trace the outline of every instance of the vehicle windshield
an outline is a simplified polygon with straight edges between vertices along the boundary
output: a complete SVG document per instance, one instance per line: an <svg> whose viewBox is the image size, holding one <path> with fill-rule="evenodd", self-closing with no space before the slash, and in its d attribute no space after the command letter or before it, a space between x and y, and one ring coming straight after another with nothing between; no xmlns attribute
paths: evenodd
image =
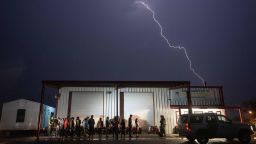
<svg viewBox="0 0 256 144"><path fill-rule="evenodd" d="M201 123L203 120L203 115L194 115L190 117L190 122L193 123Z"/></svg>
<svg viewBox="0 0 256 144"><path fill-rule="evenodd" d="M230 121L227 117L220 115L218 115L218 121L220 122L227 123L231 123L231 119Z"/></svg>

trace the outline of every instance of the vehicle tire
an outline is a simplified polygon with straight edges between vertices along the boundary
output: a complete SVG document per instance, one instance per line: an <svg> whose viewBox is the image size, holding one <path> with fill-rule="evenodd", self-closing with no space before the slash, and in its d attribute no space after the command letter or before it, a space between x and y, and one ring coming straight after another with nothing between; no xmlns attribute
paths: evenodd
<svg viewBox="0 0 256 144"><path fill-rule="evenodd" d="M200 144L207 144L209 140L207 137L198 137L197 140Z"/></svg>
<svg viewBox="0 0 256 144"><path fill-rule="evenodd" d="M235 139L231 137L229 137L225 139L228 141L233 141Z"/></svg>
<svg viewBox="0 0 256 144"><path fill-rule="evenodd" d="M207 144L209 140L209 139L204 132L201 132L197 134L197 141L201 144Z"/></svg>
<svg viewBox="0 0 256 144"><path fill-rule="evenodd" d="M205 130L200 130L199 132L198 130L197 137L197 141L201 144L207 144L209 140L207 131Z"/></svg>
<svg viewBox="0 0 256 144"><path fill-rule="evenodd" d="M249 132L243 131L242 133L241 131L238 138L241 143L246 144L250 142L251 141L251 137Z"/></svg>
<svg viewBox="0 0 256 144"><path fill-rule="evenodd" d="M190 143L192 143L196 140L195 139L194 137L186 136L186 137Z"/></svg>
<svg viewBox="0 0 256 144"><path fill-rule="evenodd" d="M234 138L233 137L230 137L226 138L226 141L233 141Z"/></svg>

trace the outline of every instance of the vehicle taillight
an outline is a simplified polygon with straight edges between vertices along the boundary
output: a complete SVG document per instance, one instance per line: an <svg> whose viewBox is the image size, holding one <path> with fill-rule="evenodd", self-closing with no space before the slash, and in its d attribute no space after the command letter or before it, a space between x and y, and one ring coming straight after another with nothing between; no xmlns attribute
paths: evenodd
<svg viewBox="0 0 256 144"><path fill-rule="evenodd" d="M187 121L185 125L186 126L186 130L189 131L191 131L191 128L189 123Z"/></svg>

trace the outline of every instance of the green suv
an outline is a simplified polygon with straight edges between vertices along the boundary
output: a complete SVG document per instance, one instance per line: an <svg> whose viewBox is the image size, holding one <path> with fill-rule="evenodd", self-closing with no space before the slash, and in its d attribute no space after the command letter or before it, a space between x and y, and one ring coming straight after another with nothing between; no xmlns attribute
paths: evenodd
<svg viewBox="0 0 256 144"><path fill-rule="evenodd" d="M210 138L225 138L228 140L233 140L234 138L238 138L240 142L245 143L249 143L251 139L251 135L253 134L253 127L247 124L233 122L223 115L220 115L212 113L205 113L203 114L185 114L180 116L178 122L178 132L180 136L185 137L191 142L192 142L196 139L201 144L206 144Z"/></svg>

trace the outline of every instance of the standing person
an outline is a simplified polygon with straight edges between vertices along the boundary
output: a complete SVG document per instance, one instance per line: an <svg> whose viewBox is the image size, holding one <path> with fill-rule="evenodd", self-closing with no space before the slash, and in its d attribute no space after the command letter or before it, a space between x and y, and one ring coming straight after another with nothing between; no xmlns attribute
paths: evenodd
<svg viewBox="0 0 256 144"><path fill-rule="evenodd" d="M60 133L61 139L64 135L64 118L60 119Z"/></svg>
<svg viewBox="0 0 256 144"><path fill-rule="evenodd" d="M85 117L82 123L83 123L83 129L84 135L86 138L89 131L89 127L88 120L89 122L89 118L87 115L86 119Z"/></svg>
<svg viewBox="0 0 256 144"><path fill-rule="evenodd" d="M135 120L135 125L136 131L135 129L136 135L137 138L138 136L139 128L138 119L137 117Z"/></svg>
<svg viewBox="0 0 256 144"><path fill-rule="evenodd" d="M133 137L132 136L132 116L131 114L128 120L128 124L129 138Z"/></svg>
<svg viewBox="0 0 256 144"><path fill-rule="evenodd" d="M110 122L109 117L107 117L105 123L106 128L105 126L106 130L106 138L108 138L108 134L110 129Z"/></svg>
<svg viewBox="0 0 256 144"><path fill-rule="evenodd" d="M103 122L102 119L101 117L97 123L97 128L99 136L99 139L103 138L102 137Z"/></svg>
<svg viewBox="0 0 256 144"><path fill-rule="evenodd" d="M166 122L166 121L163 115L161 115L160 118L161 118L160 121L160 137L166 136L165 130Z"/></svg>
<svg viewBox="0 0 256 144"><path fill-rule="evenodd" d="M119 127L119 123L118 116L115 116L113 124L113 129L114 131L113 132L115 136L115 139L118 140Z"/></svg>
<svg viewBox="0 0 256 144"><path fill-rule="evenodd" d="M51 136L52 136L54 125L54 118L52 116L49 121L48 128L48 135Z"/></svg>
<svg viewBox="0 0 256 144"><path fill-rule="evenodd" d="M114 129L115 119L111 119L110 121L111 123L111 130L112 136L114 139L115 132L114 134Z"/></svg>
<svg viewBox="0 0 256 144"><path fill-rule="evenodd" d="M121 139L122 137L123 135L125 139L125 120L123 118L120 125L121 127Z"/></svg>
<svg viewBox="0 0 256 144"><path fill-rule="evenodd" d="M68 118L65 118L64 123L64 132L66 138L68 136L69 128L69 123Z"/></svg>
<svg viewBox="0 0 256 144"><path fill-rule="evenodd" d="M93 139L91 140L93 140L94 130L95 120L94 122L93 115L91 115L91 117L88 122L89 128L89 140Z"/></svg>
<svg viewBox="0 0 256 144"><path fill-rule="evenodd" d="M76 120L76 124L75 129L77 137L80 137L81 131L80 133L80 129L81 121L79 117L77 117Z"/></svg>
<svg viewBox="0 0 256 144"><path fill-rule="evenodd" d="M62 120L58 117L57 116L56 123L56 134L54 135L59 136L60 136L60 120Z"/></svg>
<svg viewBox="0 0 256 144"><path fill-rule="evenodd" d="M70 133L72 139L74 135L75 124L74 121L74 117L72 117L70 121L70 126L69 124L70 128Z"/></svg>

